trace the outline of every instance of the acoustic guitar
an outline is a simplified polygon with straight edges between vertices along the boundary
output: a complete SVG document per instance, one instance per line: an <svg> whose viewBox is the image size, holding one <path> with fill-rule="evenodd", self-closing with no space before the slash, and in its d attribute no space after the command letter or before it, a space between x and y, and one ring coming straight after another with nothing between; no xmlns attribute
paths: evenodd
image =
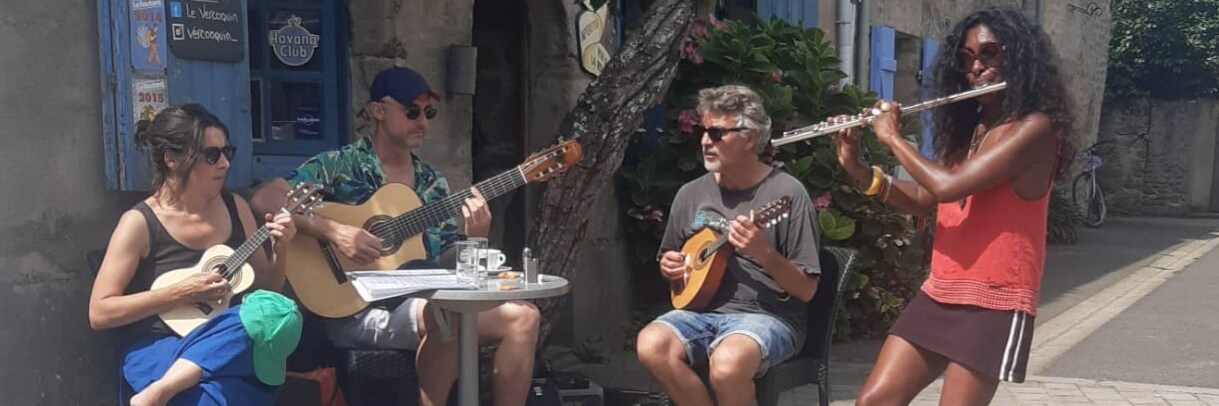
<svg viewBox="0 0 1219 406"><path fill-rule="evenodd" d="M389 183L381 187L364 203L357 205L329 203L313 212L339 223L363 228L381 240L381 257L370 264L358 265L331 243L306 235L296 235L288 247L287 277L297 298L306 308L319 316L337 318L355 314L368 306L351 284L347 272L363 270L390 270L412 260L427 258L421 232L460 214L465 198L472 196L469 189L423 206L411 187L398 183ZM488 201L529 183L546 181L574 165L581 157L582 147L573 139L533 154L517 167L474 185Z"/></svg>
<svg viewBox="0 0 1219 406"><path fill-rule="evenodd" d="M159 314L159 318L175 333L184 336L216 315L230 307L230 301L232 297L247 290L254 281L254 269L245 261L265 243L270 236L270 230L264 225L257 230L241 245L235 250L223 244L212 246L203 253L201 259L195 266L166 272L155 279L151 286L152 290L171 286L184 280L196 273L213 271L221 274L229 282L227 294L217 302L197 302L174 308ZM321 203L320 186L312 183L302 183L288 193L288 202L279 211L288 213L308 212Z"/></svg>
<svg viewBox="0 0 1219 406"><path fill-rule="evenodd" d="M681 281L671 281L671 301L674 308L694 310L704 308L714 296L720 285L728 261L734 254L734 247L728 243L728 234L715 231L712 227L705 227L685 241L681 250L686 258L687 273ZM771 227L787 216L792 201L788 195L755 209L752 220L756 226L763 229Z"/></svg>

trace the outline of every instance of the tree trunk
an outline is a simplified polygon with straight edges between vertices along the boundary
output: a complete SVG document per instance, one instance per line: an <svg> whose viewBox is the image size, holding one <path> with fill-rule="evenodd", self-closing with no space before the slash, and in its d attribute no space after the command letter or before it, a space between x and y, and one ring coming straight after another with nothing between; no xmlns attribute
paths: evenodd
<svg viewBox="0 0 1219 406"><path fill-rule="evenodd" d="M688 27L693 17L695 4L692 0L661 0L653 3L644 15L641 27L633 34L611 59L598 78L582 93L557 130L565 138L576 138L583 148L583 156L577 165L546 184L527 246L534 247L545 272L572 280L579 271L577 262L591 215L614 215L610 213L590 213L591 202L600 196L620 166L629 139L641 125L645 111L658 103L674 76ZM558 318L557 312L568 299L564 297L538 301L543 317L538 348L544 348Z"/></svg>

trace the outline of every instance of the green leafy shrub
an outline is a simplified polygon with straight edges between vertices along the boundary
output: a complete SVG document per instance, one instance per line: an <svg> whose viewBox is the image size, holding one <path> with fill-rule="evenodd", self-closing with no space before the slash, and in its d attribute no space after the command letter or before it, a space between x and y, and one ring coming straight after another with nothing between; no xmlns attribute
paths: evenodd
<svg viewBox="0 0 1219 406"><path fill-rule="evenodd" d="M1053 187L1048 209L1047 232L1047 244L1076 244L1079 240L1077 227L1082 221L1077 207L1073 200L1068 197L1067 187Z"/></svg>

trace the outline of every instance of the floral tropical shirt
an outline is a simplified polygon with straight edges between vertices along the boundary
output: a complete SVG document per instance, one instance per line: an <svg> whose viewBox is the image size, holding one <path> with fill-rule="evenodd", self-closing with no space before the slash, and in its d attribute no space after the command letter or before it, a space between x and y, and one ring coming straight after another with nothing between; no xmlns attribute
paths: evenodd
<svg viewBox="0 0 1219 406"><path fill-rule="evenodd" d="M368 138L364 137L337 150L325 152L310 158L284 177L292 187L304 182L313 182L324 187L323 196L326 201L355 205L365 203L387 180L381 164ZM425 205L449 196L449 186L440 172L412 153L415 170L415 192ZM435 263L442 252L460 238L455 220L451 217L425 230L423 240L428 261Z"/></svg>

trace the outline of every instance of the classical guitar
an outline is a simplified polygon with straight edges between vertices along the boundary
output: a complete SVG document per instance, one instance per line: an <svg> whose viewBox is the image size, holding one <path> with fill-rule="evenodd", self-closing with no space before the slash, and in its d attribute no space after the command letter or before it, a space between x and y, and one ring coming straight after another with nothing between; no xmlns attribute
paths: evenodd
<svg viewBox="0 0 1219 406"><path fill-rule="evenodd" d="M733 246L728 243L728 234L715 231L712 227L705 227L684 242L681 252L686 255L687 274L679 281L673 281L670 286L672 306L677 309L700 309L706 306L714 296L718 289L728 262L733 254ZM751 221L760 228L765 229L778 223L782 218L786 218L791 204L791 197L785 196L755 210Z"/></svg>
<svg viewBox="0 0 1219 406"><path fill-rule="evenodd" d="M307 309L320 316L334 318L349 316L363 310L367 305L350 282L347 272L362 270L382 270L395 269L406 262L427 257L420 233L460 214L464 200L472 194L469 189L423 206L411 187L398 183L390 183L380 187L364 204L348 205L328 202L314 213L346 225L361 227L379 238L382 244L381 257L370 264L358 265L329 242L301 234L295 236L288 248L287 277L295 296ZM529 183L546 181L574 165L581 158L582 148L575 140L569 140L529 156L517 167L474 185L486 199L490 200Z"/></svg>
<svg viewBox="0 0 1219 406"><path fill-rule="evenodd" d="M217 302L197 302L173 308L158 315L173 332L183 336L229 307L231 298L249 289L254 280L254 270L246 261L271 236L267 226L262 226L235 250L223 244L212 246L203 253L201 259L195 266L166 272L155 279L150 288L159 289L173 285L186 279L195 273L216 271L229 281L229 287L225 297ZM321 203L320 186L312 183L302 183L288 193L288 202L281 208L281 212L296 213L300 211L308 212Z"/></svg>

